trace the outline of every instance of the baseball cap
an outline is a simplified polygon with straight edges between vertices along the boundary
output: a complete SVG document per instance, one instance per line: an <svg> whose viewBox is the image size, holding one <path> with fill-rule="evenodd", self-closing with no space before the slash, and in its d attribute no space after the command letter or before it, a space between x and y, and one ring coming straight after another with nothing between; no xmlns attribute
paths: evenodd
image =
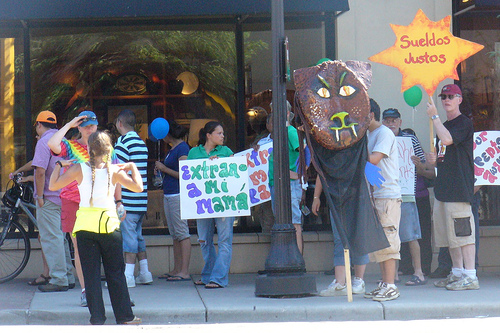
<svg viewBox="0 0 500 333"><path fill-rule="evenodd" d="M390 109L387 109L383 112L382 119L389 118L401 118L401 114L400 113L397 109L393 108L388 108Z"/></svg>
<svg viewBox="0 0 500 333"><path fill-rule="evenodd" d="M443 87L441 92L442 93L437 96L441 97L441 95L453 95L458 94L462 96L462 92L459 86L455 84L448 84Z"/></svg>
<svg viewBox="0 0 500 333"><path fill-rule="evenodd" d="M47 123L56 124L57 123L57 119L54 113L50 111L41 111L38 115L36 119L36 122L43 122Z"/></svg>
<svg viewBox="0 0 500 333"><path fill-rule="evenodd" d="M87 116L87 118L84 118L82 122L78 125L81 127L85 127L91 125L98 125L97 117L96 116L94 112L90 111L83 111L78 115L81 116Z"/></svg>

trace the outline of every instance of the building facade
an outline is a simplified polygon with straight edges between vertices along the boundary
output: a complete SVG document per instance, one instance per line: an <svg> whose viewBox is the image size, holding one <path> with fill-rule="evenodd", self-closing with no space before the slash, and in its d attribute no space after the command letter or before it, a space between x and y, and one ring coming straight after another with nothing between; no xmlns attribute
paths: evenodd
<svg viewBox="0 0 500 333"><path fill-rule="evenodd" d="M269 97L262 93L272 88L271 32L269 2L257 1L200 2L200 6L187 6L180 1L156 2L147 6L142 2L122 1L119 7L97 5L97 1L52 1L50 6L42 1L6 1L0 4L0 185L3 192L8 183L8 174L31 159L36 141L33 120L38 112L45 109L55 111L60 127L83 109L93 109L98 116L102 128L113 129L114 117L124 108L134 109L139 119L138 131L149 146L152 176L154 160L165 157L167 146L148 139L148 124L158 116L174 120L192 129L188 141L195 145L197 125L205 119L220 119L226 128L227 144L235 151L247 148L256 134L251 124L253 114L247 110L256 104L268 107ZM473 118L476 130L500 130L500 25L498 0L393 0L301 1L285 1L285 28L288 39L291 70L314 65L321 58L368 61L368 57L392 46L395 36L389 24L409 25L419 8L434 22L451 15L454 35L482 44L486 48L459 65L460 83L465 94L462 111ZM425 112L426 96L414 110L406 104L401 93L401 75L397 69L372 62L373 80L369 93L383 108L396 107L402 112L403 126L413 128L428 152L430 146L429 125ZM496 208L499 194L496 187L482 188L481 224L486 225L500 225L500 211ZM148 226L151 233L166 233L161 203L161 191L152 191ZM328 219L306 218L305 230L329 230ZM252 218L242 218L237 223L238 232L257 231L260 224ZM286 86L293 97L293 80ZM442 81L437 91L452 80Z"/></svg>

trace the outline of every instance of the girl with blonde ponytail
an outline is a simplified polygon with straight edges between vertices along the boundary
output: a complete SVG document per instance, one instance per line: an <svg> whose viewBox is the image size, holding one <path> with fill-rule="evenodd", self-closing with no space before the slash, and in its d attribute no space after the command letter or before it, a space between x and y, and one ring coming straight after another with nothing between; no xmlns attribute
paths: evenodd
<svg viewBox="0 0 500 333"><path fill-rule="evenodd" d="M134 316L131 307L129 294L124 273L125 266L123 258L121 233L119 228L120 222L117 216L114 198L115 187L118 183L134 192L141 192L143 188L142 178L134 163L116 164L111 164L112 143L109 135L104 132L98 131L90 135L88 140L89 162L77 164L73 164L73 160L62 160L56 166L50 178L49 188L55 190L66 186L73 181L77 182L80 195L80 203L73 232L77 239L84 278L86 283L86 292L91 324L104 324L106 319L100 277L101 259L103 264L116 322L120 324L138 324L142 321ZM60 175L60 168L72 165L64 174Z"/></svg>

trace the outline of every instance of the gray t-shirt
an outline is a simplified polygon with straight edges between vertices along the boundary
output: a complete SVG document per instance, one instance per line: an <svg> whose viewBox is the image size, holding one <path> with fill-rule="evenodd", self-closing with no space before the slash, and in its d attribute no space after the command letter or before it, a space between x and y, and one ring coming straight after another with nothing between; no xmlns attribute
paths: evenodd
<svg viewBox="0 0 500 333"><path fill-rule="evenodd" d="M401 197L401 190L398 183L399 175L399 168L397 148L396 140L394 134L388 127L382 125L372 132L368 132L368 150L369 154L376 152L381 152L384 156L377 166L381 169L381 174L385 180L380 188L374 187L373 194L374 198L387 198L392 199Z"/></svg>

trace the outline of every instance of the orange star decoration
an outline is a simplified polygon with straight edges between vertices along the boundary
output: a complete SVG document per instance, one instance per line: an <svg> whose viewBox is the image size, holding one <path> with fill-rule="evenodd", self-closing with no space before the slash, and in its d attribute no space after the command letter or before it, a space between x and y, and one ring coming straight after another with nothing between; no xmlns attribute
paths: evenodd
<svg viewBox="0 0 500 333"><path fill-rule="evenodd" d="M431 97L440 82L446 78L459 79L456 69L459 63L481 50L485 46L453 36L450 32L451 15L437 22L429 20L423 11L419 9L412 23L408 26L390 25L396 35L396 40L393 46L369 58L371 61L398 68L403 77L401 91L404 91L419 83Z"/></svg>

